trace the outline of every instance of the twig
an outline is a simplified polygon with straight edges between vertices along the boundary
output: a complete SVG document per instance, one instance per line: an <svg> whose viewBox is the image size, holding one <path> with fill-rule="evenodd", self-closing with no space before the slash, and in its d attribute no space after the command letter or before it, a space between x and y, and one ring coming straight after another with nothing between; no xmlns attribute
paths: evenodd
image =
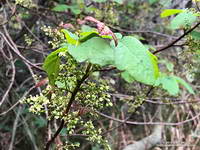
<svg viewBox="0 0 200 150"><path fill-rule="evenodd" d="M12 136L11 141L9 145L9 150L13 150L14 149L13 146L15 138L17 126L20 116L20 114L22 111L22 107L19 107L16 117L16 118L13 125L12 132Z"/></svg>
<svg viewBox="0 0 200 150"><path fill-rule="evenodd" d="M197 1L194 1L198 11L200 11L200 8Z"/></svg>
<svg viewBox="0 0 200 150"><path fill-rule="evenodd" d="M29 127L28 126L28 125L25 118L24 118L22 114L20 114L21 119L24 125L26 132L27 133L29 137L31 142L32 142L34 150L39 150L34 139L34 137ZM14 113L17 114L15 110L13 108Z"/></svg>
<svg viewBox="0 0 200 150"><path fill-rule="evenodd" d="M41 47L41 49L34 47L27 47L18 45L16 46L20 49L31 50L40 54L47 56L49 53L47 51L51 51L49 50L53 51L55 49L44 49L46 50L42 49ZM43 52L45 51L46 51L47 52Z"/></svg>
<svg viewBox="0 0 200 150"><path fill-rule="evenodd" d="M156 104L163 105L171 105L178 104L176 105L180 104L184 104L195 103L200 103L200 100L186 101L182 101L172 102L166 103L168 102L164 103L166 102L158 102L150 100L145 100L145 102Z"/></svg>
<svg viewBox="0 0 200 150"><path fill-rule="evenodd" d="M19 91L26 85L24 84L31 83L32 83L31 79L32 81L32 77L29 77L27 78L14 90Z"/></svg>
<svg viewBox="0 0 200 150"><path fill-rule="evenodd" d="M57 136L55 140L56 141L56 145L62 146L63 144L61 140L60 136ZM58 120L54 119L54 126L55 130L58 130L57 121ZM50 139L49 138L49 140L50 140Z"/></svg>
<svg viewBox="0 0 200 150"><path fill-rule="evenodd" d="M156 35L165 37L170 38L174 38L175 40L176 37L168 35L163 33L152 31L146 30L134 31L120 28L112 26L108 26L111 28L119 31L121 32L130 33L134 34L132 33L148 33L155 34Z"/></svg>
<svg viewBox="0 0 200 150"><path fill-rule="evenodd" d="M35 87L36 86L32 86L28 91L24 93L21 99L20 99L13 105L7 110L1 113L0 116L2 116L6 114L12 110L19 104L20 104L20 101L28 95Z"/></svg>
<svg viewBox="0 0 200 150"><path fill-rule="evenodd" d="M6 54L3 49L4 45L4 40L2 38L0 42L1 42L0 45L1 43L0 47L1 45L0 50L1 54L2 52L3 59L5 59L9 61L10 61L10 59Z"/></svg>
<svg viewBox="0 0 200 150"><path fill-rule="evenodd" d="M112 120L126 124L133 125L160 125L173 126L177 126L182 125L186 123L190 122L198 118L199 116L200 118L200 113L193 117L189 119L175 123L161 122L151 122L153 121L145 122L129 121L123 120L116 118L110 116L97 111L95 112L101 116L105 117Z"/></svg>
<svg viewBox="0 0 200 150"><path fill-rule="evenodd" d="M17 47L10 36L6 28L5 27L4 25L3 28L4 26L4 30L6 34L6 36L2 33L0 31L0 34L9 46L14 52L15 53L24 61L28 63L30 65L40 70L44 70L43 69L39 67L32 63L28 60L22 55L21 54L18 49Z"/></svg>
<svg viewBox="0 0 200 150"><path fill-rule="evenodd" d="M153 52L153 54L156 54L167 49L171 47L176 43L181 40L181 39L187 35L200 25L200 22L198 23L193 27L187 31L178 38L173 41L166 46L164 46L163 48L156 50L158 51Z"/></svg>
<svg viewBox="0 0 200 150"><path fill-rule="evenodd" d="M135 149L141 150L145 150L150 149L156 145L157 144L161 142L162 138L162 132L164 128L163 125L155 125L153 132L149 135L148 135L144 138L140 139L142 140L137 141L132 144L127 145L123 150L137 150ZM157 110L156 117L162 120L162 113L161 106L159 106Z"/></svg>
<svg viewBox="0 0 200 150"><path fill-rule="evenodd" d="M26 129L25 134L26 132L29 138L30 138L30 142L32 143L32 146L34 150L39 150L39 149L36 144L36 142L33 135L31 130L33 129L30 129L27 123L27 119L24 118L23 114L20 114L20 119L21 119L19 124L17 125L20 126L20 124L23 124L24 126L25 131ZM16 116L17 114L17 113L15 109L12 109L12 111L13 111ZM16 92L14 93L18 95L17 97L19 97L19 96L14 89L13 92ZM12 107L10 102L8 100L8 104Z"/></svg>
<svg viewBox="0 0 200 150"><path fill-rule="evenodd" d="M0 26L2 26L8 23L9 23L9 22L15 14L16 12L16 6L15 4L13 8L8 1L8 0L5 1L7 2L9 6L12 11L12 12L9 18L8 19L7 18L5 22L4 20L4 22L0 24ZM5 9L4 10L5 12Z"/></svg>
<svg viewBox="0 0 200 150"><path fill-rule="evenodd" d="M45 47L47 48L47 46L34 34L25 23L25 22L20 19L22 18L20 18L16 15L15 15L19 23L22 23L23 25L30 34L40 43ZM42 50L43 52L43 49Z"/></svg>
<svg viewBox="0 0 200 150"><path fill-rule="evenodd" d="M99 69L98 71L98 69L93 71L107 72L117 69L116 67L112 66L113 67Z"/></svg>
<svg viewBox="0 0 200 150"><path fill-rule="evenodd" d="M185 42L181 44L174 44L173 47L179 47L184 48L182 47L186 46L186 42ZM157 45L153 47L157 48L156 49L164 47L164 45Z"/></svg>
<svg viewBox="0 0 200 150"><path fill-rule="evenodd" d="M146 97L149 97L154 88L152 85L147 92L146 95Z"/></svg>
<svg viewBox="0 0 200 150"><path fill-rule="evenodd" d="M14 63L13 58L13 57L10 51L8 50L10 57L10 61L12 69L12 77L9 85L7 89L0 102L0 106L3 104L6 98L12 87L14 83L15 77L16 72Z"/></svg>
<svg viewBox="0 0 200 150"><path fill-rule="evenodd" d="M170 101L172 102L160 102L160 100L162 99L156 98L150 98L152 99L147 99L143 101L145 102L161 105L167 105L182 104L196 103L200 103L200 99L194 100L192 101L178 100L163 99L161 100ZM115 97L120 98L131 100L135 99L134 98L134 96L122 94L118 94L108 93L111 95Z"/></svg>

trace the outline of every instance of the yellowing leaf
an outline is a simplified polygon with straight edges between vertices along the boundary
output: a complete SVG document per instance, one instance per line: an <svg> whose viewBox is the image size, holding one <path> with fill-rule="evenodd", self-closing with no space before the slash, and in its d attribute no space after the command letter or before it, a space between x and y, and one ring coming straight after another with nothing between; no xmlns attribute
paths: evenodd
<svg viewBox="0 0 200 150"><path fill-rule="evenodd" d="M61 32L63 32L66 39L68 43L74 45L78 45L79 44L78 37L78 36L72 33L65 29L62 29Z"/></svg>
<svg viewBox="0 0 200 150"><path fill-rule="evenodd" d="M173 15L186 11L187 10L179 9L165 9L165 11L164 9L160 15L161 18L163 18Z"/></svg>

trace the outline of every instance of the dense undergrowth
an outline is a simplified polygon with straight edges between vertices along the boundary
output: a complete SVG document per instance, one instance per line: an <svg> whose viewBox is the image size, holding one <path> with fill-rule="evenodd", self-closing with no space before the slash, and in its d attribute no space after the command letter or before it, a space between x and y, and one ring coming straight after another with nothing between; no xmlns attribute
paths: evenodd
<svg viewBox="0 0 200 150"><path fill-rule="evenodd" d="M114 150L145 149L176 149L185 146L192 146L188 149L198 149L199 145L199 80L200 76L199 69L199 46L200 34L198 25L200 5L198 1L182 1L144 0L140 1L116 0L61 0L55 1L51 0L45 1L24 0L8 1L0 1L0 37L0 53L1 57L0 66L0 149L21 149L71 149L90 150L110 149ZM167 146L169 143L173 147Z"/></svg>

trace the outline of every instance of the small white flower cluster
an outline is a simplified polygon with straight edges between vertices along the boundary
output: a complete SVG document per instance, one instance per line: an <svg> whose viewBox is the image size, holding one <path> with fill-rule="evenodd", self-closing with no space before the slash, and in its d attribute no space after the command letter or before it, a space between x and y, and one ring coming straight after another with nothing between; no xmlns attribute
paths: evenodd
<svg viewBox="0 0 200 150"><path fill-rule="evenodd" d="M67 126L67 130L68 134L70 134L71 135L75 133L75 130L78 124L79 124L80 119L81 118L76 116L78 116L78 112L76 110L75 112L71 112L70 115L69 113L65 119L68 123Z"/></svg>
<svg viewBox="0 0 200 150"><path fill-rule="evenodd" d="M21 5L25 7L30 8L36 7L36 3L35 5L32 0L16 0L15 3Z"/></svg>
<svg viewBox="0 0 200 150"><path fill-rule="evenodd" d="M29 46L33 45L32 44L35 40L32 38L30 38L32 37L26 34L24 36L26 44Z"/></svg>
<svg viewBox="0 0 200 150"><path fill-rule="evenodd" d="M80 143L76 142L77 143L69 143L67 140L65 143L65 146L61 149L66 150L72 150L73 148L73 150L79 147L80 147Z"/></svg>
<svg viewBox="0 0 200 150"><path fill-rule="evenodd" d="M55 48L59 47L59 46L62 42L64 40L64 36L63 33L61 33L58 29L54 29L49 26L45 26L41 27L41 30L45 32L45 36L46 35L52 38L53 39L49 41L48 44L49 44L53 47L51 48Z"/></svg>
<svg viewBox="0 0 200 150"><path fill-rule="evenodd" d="M105 150L111 150L110 146L109 145L107 140L104 140L101 134L102 133L102 129L95 129L95 128L91 120L89 122L88 120L85 124L84 122L84 127L87 129L83 131L83 135L84 134L89 136L87 139L92 142L97 142L95 143L101 144L103 145Z"/></svg>
<svg viewBox="0 0 200 150"><path fill-rule="evenodd" d="M50 103L48 98L46 97L42 94L34 96L30 96L30 97L23 100L22 99L22 103L28 103L30 105L29 110L31 112L36 113L34 114L39 114L45 111L44 106L45 104L49 104Z"/></svg>

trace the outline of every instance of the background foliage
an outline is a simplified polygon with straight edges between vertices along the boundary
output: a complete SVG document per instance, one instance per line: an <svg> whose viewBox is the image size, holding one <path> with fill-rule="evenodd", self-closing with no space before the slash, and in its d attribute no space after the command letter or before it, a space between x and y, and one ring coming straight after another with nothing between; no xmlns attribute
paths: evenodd
<svg viewBox="0 0 200 150"><path fill-rule="evenodd" d="M62 130L51 145L53 149L86 149L97 150L109 148L119 150L133 148L146 149L139 143L146 138L149 149L161 149L168 142L179 146L175 147L165 147L165 149L178 149L184 146L179 144L193 145L190 150L199 149L199 94L200 76L199 45L200 33L198 25L199 15L199 1L177 0L74 0L18 0L14 1L2 0L0 4L0 53L1 57L0 64L0 149L35 149L43 149L46 143L58 129L63 120L70 122ZM77 84L76 79L81 80L87 73L87 68L93 72L87 81L83 85L82 90L77 94L76 101L72 107L69 116L62 117L63 109L70 100L70 96L65 92L74 90ZM87 16L91 16L104 23L115 33L119 44L115 47L111 36L100 35L95 29L95 24L89 23L82 25L76 22L83 20ZM47 74L50 84L56 88L47 86ZM94 65L90 68L86 60ZM25 99L28 104L19 103ZM57 96L49 95L50 91Z"/></svg>

